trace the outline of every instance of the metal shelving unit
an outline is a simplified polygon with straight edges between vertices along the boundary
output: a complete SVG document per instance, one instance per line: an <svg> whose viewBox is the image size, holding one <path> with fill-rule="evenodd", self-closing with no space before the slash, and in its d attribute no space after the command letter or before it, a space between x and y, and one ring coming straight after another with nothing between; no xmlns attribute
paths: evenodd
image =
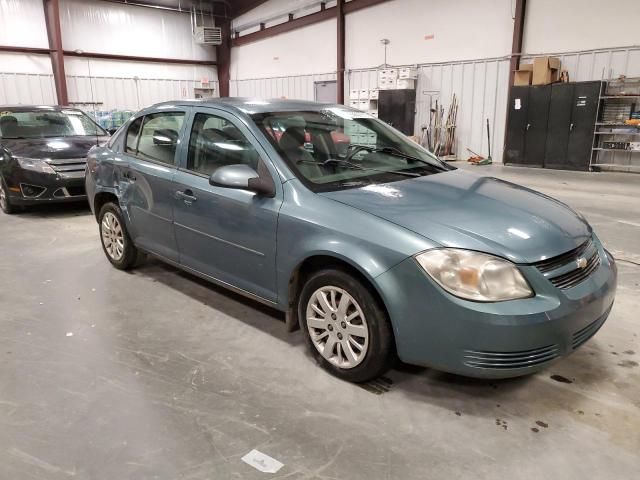
<svg viewBox="0 0 640 480"><path fill-rule="evenodd" d="M638 115L640 111L640 78L625 78L607 81L605 92L600 96L597 120L595 124L593 145L590 163L590 170L598 170L602 169L627 172L640 172L640 150L625 148L615 148L607 147L605 142L613 142L624 145L630 145L640 138L640 126L629 125L624 121Z"/></svg>

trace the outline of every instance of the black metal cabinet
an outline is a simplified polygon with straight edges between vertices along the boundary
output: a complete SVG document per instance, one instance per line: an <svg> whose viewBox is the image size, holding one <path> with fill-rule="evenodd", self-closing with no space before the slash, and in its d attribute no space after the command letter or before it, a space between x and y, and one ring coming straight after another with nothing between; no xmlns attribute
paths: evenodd
<svg viewBox="0 0 640 480"><path fill-rule="evenodd" d="M509 123L507 127L507 137L504 163L539 167L543 166L545 143L551 93L551 86L537 86L533 87L523 86L517 86L512 88L509 110Z"/></svg>
<svg viewBox="0 0 640 480"><path fill-rule="evenodd" d="M378 107L378 118L399 130L406 135L414 135L415 131L414 127L416 103L416 91L412 89L402 89L400 90L382 90L379 92Z"/></svg>
<svg viewBox="0 0 640 480"><path fill-rule="evenodd" d="M527 124L525 128L524 154L523 165L529 166L542 167L545 155L545 147L549 117L549 110L551 94L551 86L536 86L530 88L529 95L529 102L527 114Z"/></svg>
<svg viewBox="0 0 640 480"><path fill-rule="evenodd" d="M513 86L510 100L504 159L505 164L576 170L588 170L593 142L593 134L597 114L599 98L603 83L599 81L591 82L561 83L543 86Z"/></svg>
<svg viewBox="0 0 640 480"><path fill-rule="evenodd" d="M525 86L513 86L509 102L509 109L505 148L503 160L505 164L524 164L525 140L525 136L527 121L529 91L529 87Z"/></svg>
<svg viewBox="0 0 640 480"><path fill-rule="evenodd" d="M592 82L581 82L553 85L551 107L544 166L550 168L588 171L590 158L593 145L593 136L599 100L603 83L599 81Z"/></svg>

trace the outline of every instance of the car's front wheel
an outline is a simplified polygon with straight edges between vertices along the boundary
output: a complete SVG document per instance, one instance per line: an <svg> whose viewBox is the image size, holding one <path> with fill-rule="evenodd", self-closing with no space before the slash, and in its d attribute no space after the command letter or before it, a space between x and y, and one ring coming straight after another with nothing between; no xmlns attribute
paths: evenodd
<svg viewBox="0 0 640 480"><path fill-rule="evenodd" d="M4 179L0 178L0 208L4 213L8 214L12 214L18 212L19 208L15 205L11 203L11 198L10 200L9 192Z"/></svg>
<svg viewBox="0 0 640 480"><path fill-rule="evenodd" d="M298 314L307 337L311 352L318 362L331 373L345 380L356 382L364 382L377 377L388 369L392 352L393 338L387 314L367 286L347 272L339 269L327 269L312 274L305 284L299 297L298 306Z"/></svg>
<svg viewBox="0 0 640 480"><path fill-rule="evenodd" d="M124 271L131 268L137 263L140 253L133 243L127 231L122 212L119 206L115 203L109 202L102 207L99 214L99 226L101 242L106 256L113 266Z"/></svg>

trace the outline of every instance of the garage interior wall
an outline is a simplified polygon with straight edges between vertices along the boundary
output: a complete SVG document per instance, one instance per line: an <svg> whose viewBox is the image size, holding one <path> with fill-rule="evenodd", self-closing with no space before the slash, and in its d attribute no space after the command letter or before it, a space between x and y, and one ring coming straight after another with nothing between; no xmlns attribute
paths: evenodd
<svg viewBox="0 0 640 480"><path fill-rule="evenodd" d="M96 1L60 0L60 17L63 47L67 51L100 53L210 61L215 60L215 47L196 45L192 40L190 14ZM100 110L135 110L152 103L181 98L194 98L194 88L210 86L218 93L217 76L215 67L101 59L65 56L69 101L89 110L95 109ZM57 103L49 55L0 54L0 103ZM48 48L48 44L42 0L0 0L0 45ZM201 84L205 78L210 84Z"/></svg>
<svg viewBox="0 0 640 480"><path fill-rule="evenodd" d="M485 124L488 118L491 129L491 151L494 161L501 162L506 116L510 57L515 0L391 0L346 15L346 58L345 99L349 98L349 89L372 89L377 87L377 69L384 61L384 49L379 40L390 39L387 51L387 63L396 66L418 66L416 134L421 134L421 127L429 122L429 110L436 100L447 109L455 92L459 102L457 129L457 152L459 158L468 158L468 148L483 155L489 155ZM620 75L640 76L640 49L634 34L637 30L633 24L640 16L640 3L634 0L621 0L609 12L593 0L567 0L559 3L552 0L527 0L523 61L530 61L536 55L558 55L574 81L614 78ZM232 92L245 95L314 99L313 82L335 78L335 23L327 21L232 49ZM265 28L288 20L287 11L318 11L317 2L302 0L271 0L235 20L233 26L238 27L268 19ZM242 30L240 36L260 29L254 25L252 29ZM304 10L304 5L314 5Z"/></svg>

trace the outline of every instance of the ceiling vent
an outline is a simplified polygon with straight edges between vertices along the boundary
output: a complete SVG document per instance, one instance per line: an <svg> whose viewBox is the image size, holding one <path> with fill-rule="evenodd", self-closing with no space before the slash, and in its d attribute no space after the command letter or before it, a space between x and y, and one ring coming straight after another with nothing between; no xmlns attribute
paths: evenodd
<svg viewBox="0 0 640 480"><path fill-rule="evenodd" d="M194 28L194 36L196 44L207 45L222 45L222 32L220 27L198 26Z"/></svg>

